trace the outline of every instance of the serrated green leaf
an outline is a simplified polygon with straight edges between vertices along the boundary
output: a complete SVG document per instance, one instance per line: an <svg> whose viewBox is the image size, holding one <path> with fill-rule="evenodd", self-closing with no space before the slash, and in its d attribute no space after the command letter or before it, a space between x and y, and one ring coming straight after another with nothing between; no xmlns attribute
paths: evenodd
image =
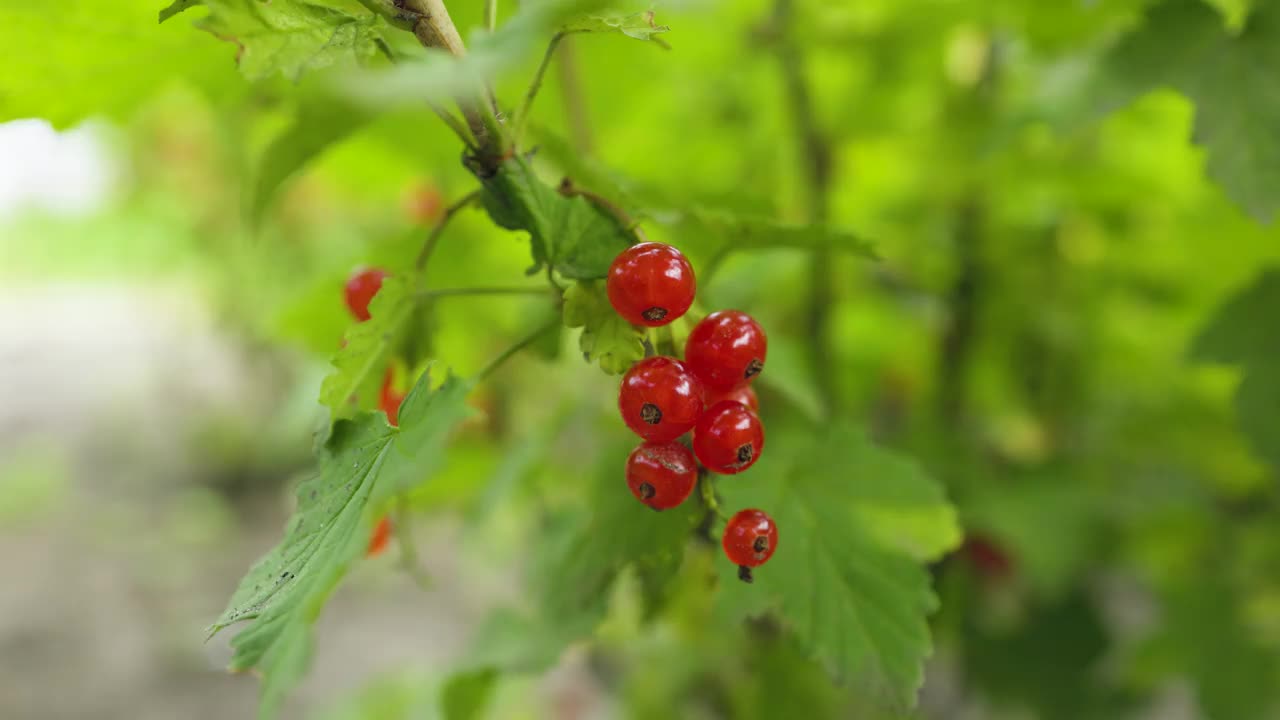
<svg viewBox="0 0 1280 720"><path fill-rule="evenodd" d="M211 635L235 623L248 620L253 622L233 638L231 670L259 669L263 677L261 716L274 717L288 690L306 670L312 643L310 629L328 597L354 559L360 556L371 528L387 499L397 491L407 490L406 479L420 481L440 467L444 436L468 411L464 401L470 384L451 377L433 391L430 377L424 374L402 404L400 430L392 429L379 414L365 414L354 420L339 422L319 454L319 475L298 487L297 508L280 543L255 564L241 582L223 614L210 627Z"/></svg>
<svg viewBox="0 0 1280 720"><path fill-rule="evenodd" d="M522 230L529 233L534 264L530 269L531 273L549 263L558 274L571 279L590 279L603 278L616 255L633 243L634 237L630 229L623 227L617 219L582 196L565 196L539 179L529 164L521 159L513 159L503 164L494 176L484 181L482 200L484 206L496 224L509 230Z"/></svg>
<svg viewBox="0 0 1280 720"><path fill-rule="evenodd" d="M171 4L159 11L158 21L162 23L176 15L185 11L193 7L199 6L204 4L204 0L174 0Z"/></svg>
<svg viewBox="0 0 1280 720"><path fill-rule="evenodd" d="M126 117L145 100L179 80L192 80L206 86L235 75L225 71L227 52L211 44L192 47L190 31L179 24L157 25L157 3L150 0L119 0L109 4L109 12L97 0L66 0L58 3L0 2L0 47L4 48L4 71L0 73L0 121L30 117L46 118L55 128L67 128L90 116Z"/></svg>
<svg viewBox="0 0 1280 720"><path fill-rule="evenodd" d="M1158 87L1173 87L1196 104L1194 140L1207 150L1207 174L1222 186L1228 195L1260 222L1269 223L1280 206L1280 97L1275 93L1271 70L1280 67L1280 7L1273 3L1258 3L1240 33L1229 33L1217 11L1199 0L1166 0L1148 11L1144 24L1121 40L1105 57L1099 95L1108 109Z"/></svg>
<svg viewBox="0 0 1280 720"><path fill-rule="evenodd" d="M592 33L615 32L642 41L652 40L656 35L669 32L670 27L655 24L653 11L623 15L603 15L586 17L568 24L564 28L564 32L581 33Z"/></svg>
<svg viewBox="0 0 1280 720"><path fill-rule="evenodd" d="M779 526L778 548L769 563L756 571L754 586L738 582L735 569L725 564L722 574L722 611L735 616L758 613L773 602L809 652L818 657L830 672L899 711L912 707L923 678L923 662L932 650L926 617L938 606L926 570L902 549L903 541L893 536L892 513L935 515L936 529L907 522L908 534L920 533L909 543L920 556L942 552L958 540L953 513L946 508L940 489L915 466L867 443L853 430L839 427L818 432L808 443L800 434L773 441L770 446L788 448L786 457L766 452L746 477L719 483L727 512L753 507L769 512Z"/></svg>
<svg viewBox="0 0 1280 720"><path fill-rule="evenodd" d="M563 321L566 327L582 329L579 341L579 347L588 361L596 361L605 372L612 374L622 374L637 361L643 358L645 353L643 331L629 323L615 312L609 302L603 283L599 281L579 281L568 288L564 295Z"/></svg>
<svg viewBox="0 0 1280 720"><path fill-rule="evenodd" d="M206 0L211 13L196 25L220 39L237 45L237 62L243 75L252 80L281 75L295 81L308 71L339 64L354 65L366 62L377 53L376 41L380 20L374 14L352 15L340 9L302 0Z"/></svg>
<svg viewBox="0 0 1280 720"><path fill-rule="evenodd" d="M331 410L332 421L352 417L358 410L372 407L384 377L391 351L411 316L414 302L411 296L412 285L406 277L388 276L369 305L370 320L352 325L345 338L346 344L333 355L332 363L335 368L322 382L319 401Z"/></svg>
<svg viewBox="0 0 1280 720"><path fill-rule="evenodd" d="M246 203L251 224L255 226L260 224L268 207L282 188L299 170L329 147L372 120L376 116L374 112L360 106L349 105L333 98L325 98L321 100L313 99L303 102L292 124L273 140L259 162L254 180L248 191Z"/></svg>

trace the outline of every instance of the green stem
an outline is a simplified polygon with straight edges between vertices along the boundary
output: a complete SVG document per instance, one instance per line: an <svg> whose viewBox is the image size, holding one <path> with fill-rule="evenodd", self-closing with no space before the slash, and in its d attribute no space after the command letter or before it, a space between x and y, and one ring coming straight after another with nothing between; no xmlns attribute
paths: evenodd
<svg viewBox="0 0 1280 720"><path fill-rule="evenodd" d="M416 292L413 297L417 300L425 300L446 297L469 296L493 296L510 295L533 296L549 296L553 294L551 289L540 287L514 287L479 286L471 287L438 289Z"/></svg>
<svg viewBox="0 0 1280 720"><path fill-rule="evenodd" d="M513 134L514 140L517 145L522 141L524 130L533 103L539 91L548 68L560 43L570 33L560 32L553 36L534 75L521 106L516 115Z"/></svg>
<svg viewBox="0 0 1280 720"><path fill-rule="evenodd" d="M420 273L425 267L439 242L444 230L455 215L462 209L476 201L479 197L481 191L475 190L463 197L446 208L439 220L428 236L414 263L414 269Z"/></svg>
<svg viewBox="0 0 1280 720"><path fill-rule="evenodd" d="M593 192L577 187L566 177L561 182L557 189L560 194L566 197L581 196L593 204L611 214L618 222L624 228L634 236L636 242L647 242L647 237L639 225L623 208L604 197Z"/></svg>
<svg viewBox="0 0 1280 720"><path fill-rule="evenodd" d="M486 0L484 11L484 24L488 32L492 32L496 29L497 7L497 0Z"/></svg>
<svg viewBox="0 0 1280 720"><path fill-rule="evenodd" d="M543 335L560 324L561 320L558 315L543 323L535 330L519 340L496 357L476 375L476 382L484 381L503 365L509 359L535 342Z"/></svg>

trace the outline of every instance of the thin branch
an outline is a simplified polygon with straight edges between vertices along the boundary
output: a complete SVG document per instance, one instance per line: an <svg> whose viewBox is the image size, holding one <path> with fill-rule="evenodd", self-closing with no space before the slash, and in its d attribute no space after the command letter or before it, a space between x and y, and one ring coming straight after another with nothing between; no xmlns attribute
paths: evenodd
<svg viewBox="0 0 1280 720"><path fill-rule="evenodd" d="M486 379L502 366L509 359L535 342L552 329L560 324L561 318L556 316L541 324L538 328L515 343L500 354L476 375L477 382Z"/></svg>
<svg viewBox="0 0 1280 720"><path fill-rule="evenodd" d="M471 152L479 151L466 124L443 107L435 103L429 103L432 109L453 131L463 142Z"/></svg>
<svg viewBox="0 0 1280 720"><path fill-rule="evenodd" d="M558 74L563 106L573 147L581 154L590 155L593 145L592 134L588 114L588 110L578 70L576 44L572 38L565 37L561 44L558 63Z"/></svg>
<svg viewBox="0 0 1280 720"><path fill-rule="evenodd" d="M602 209L608 212L629 232L633 234L637 242L647 242L647 237L637 222L622 208L606 198L593 192L575 186L569 178L565 176L556 190L565 197L580 196Z"/></svg>
<svg viewBox="0 0 1280 720"><path fill-rule="evenodd" d="M562 31L553 36L535 73L522 104L517 113L514 126L513 136L517 145L523 137L524 129L534 101L540 89L546 72L562 40L574 31Z"/></svg>
<svg viewBox="0 0 1280 720"><path fill-rule="evenodd" d="M496 29L497 9L497 0L486 0L484 12L484 24L488 32L492 32Z"/></svg>
<svg viewBox="0 0 1280 720"><path fill-rule="evenodd" d="M476 201L479 197L481 191L477 190L468 194L445 209L440 219L427 237L421 250L414 263L415 270L421 272L425 267L437 244L444 230L455 215L462 209Z"/></svg>
<svg viewBox="0 0 1280 720"><path fill-rule="evenodd" d="M776 41L776 49L800 147L801 169L806 181L806 221L819 224L827 222L833 160L833 148L817 122L811 91L804 69L800 47L791 35L794 13L793 0L776 0L772 20ZM812 342L811 363L825 412L829 414L837 403L830 331L830 312L834 299L832 276L832 253L829 243L824 242L814 249L810 264L810 294L808 306L808 329Z"/></svg>

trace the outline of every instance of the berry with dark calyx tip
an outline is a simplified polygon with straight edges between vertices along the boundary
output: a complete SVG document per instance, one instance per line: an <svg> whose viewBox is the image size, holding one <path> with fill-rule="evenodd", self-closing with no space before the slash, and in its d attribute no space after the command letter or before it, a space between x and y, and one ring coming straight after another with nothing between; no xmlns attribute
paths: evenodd
<svg viewBox="0 0 1280 720"><path fill-rule="evenodd" d="M607 274L606 289L611 304L617 313L632 324L653 327L669 324L685 314L693 302L696 290L696 282L692 266L679 250L663 243L645 242L633 246L623 251L614 259Z"/></svg>
<svg viewBox="0 0 1280 720"><path fill-rule="evenodd" d="M674 440L694 427L703 408L703 391L700 383L679 360L663 356L655 356L636 363L622 378L618 399L619 409L624 421L630 429L643 439L658 442Z"/></svg>
<svg viewBox="0 0 1280 720"><path fill-rule="evenodd" d="M394 372L392 368L388 368L379 395L379 409L385 413L388 423L393 426L398 426L398 411L405 397L405 393L398 392L394 386Z"/></svg>
<svg viewBox="0 0 1280 720"><path fill-rule="evenodd" d="M729 560L739 567L739 579L749 583L753 581L752 569L766 563L775 552L778 540L777 526L769 515L759 509L745 509L735 514L728 522L723 536L722 545Z"/></svg>
<svg viewBox="0 0 1280 720"><path fill-rule="evenodd" d="M390 540L392 531L392 523L389 516L383 516L375 526L371 534L366 553L366 557L372 558L377 556L386 550Z"/></svg>
<svg viewBox="0 0 1280 720"><path fill-rule="evenodd" d="M371 301L381 287L384 280L388 275L386 271L374 268L360 270L353 274L345 285L345 300L349 309L359 322L367 321L370 317L368 308Z"/></svg>
<svg viewBox="0 0 1280 720"><path fill-rule="evenodd" d="M663 510L677 507L690 495L696 483L698 474L697 464L692 452L683 444L673 441L660 443L646 442L634 449L628 458L626 466L626 478L628 486L639 500L654 510Z"/></svg>
<svg viewBox="0 0 1280 720"><path fill-rule="evenodd" d="M767 352L767 339L762 327L750 316L735 309L713 312L696 325L687 339L685 351L685 362L710 391L728 390L749 383L763 370Z"/></svg>
<svg viewBox="0 0 1280 720"><path fill-rule="evenodd" d="M721 474L735 474L746 470L760 457L764 444L764 428L757 415L740 402L725 400L709 407L698 419L694 429L693 450L698 460L710 471Z"/></svg>
<svg viewBox="0 0 1280 720"><path fill-rule="evenodd" d="M743 404L758 414L759 410L759 403L757 395L751 386L747 385L725 391L709 392L706 401L706 406L709 407L721 401L727 400Z"/></svg>

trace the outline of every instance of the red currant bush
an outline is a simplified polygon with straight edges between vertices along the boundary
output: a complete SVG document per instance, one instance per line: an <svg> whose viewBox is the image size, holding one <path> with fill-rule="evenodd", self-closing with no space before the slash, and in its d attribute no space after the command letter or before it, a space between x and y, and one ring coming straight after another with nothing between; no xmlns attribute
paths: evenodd
<svg viewBox="0 0 1280 720"><path fill-rule="evenodd" d="M735 514L727 523L722 542L724 550L730 561L739 566L739 578L748 583L753 581L751 569L760 566L769 560L776 550L778 539L778 531L775 523L769 515L759 509L745 509Z"/></svg>
<svg viewBox="0 0 1280 720"><path fill-rule="evenodd" d="M753 388L748 385L725 391L707 393L706 406L709 407L724 400L741 403L758 414L759 410L759 401L756 393Z"/></svg>
<svg viewBox="0 0 1280 720"><path fill-rule="evenodd" d="M618 402L623 420L630 429L643 439L656 442L664 442L674 440L694 427L702 410L704 394L701 385L683 363L670 357L656 356L639 361L624 376L620 387Z"/></svg>
<svg viewBox="0 0 1280 720"><path fill-rule="evenodd" d="M699 462L712 472L723 474L734 474L744 471L757 461L764 445L764 428L757 415L746 406L738 402L725 400L710 407L698 418L694 429L693 449Z"/></svg>
<svg viewBox="0 0 1280 720"><path fill-rule="evenodd" d="M646 442L637 447L628 458L626 466L626 481L633 494L644 504L655 510L663 510L673 508L681 504L692 492L697 480L697 465L692 452L680 442L671 441L662 443Z"/></svg>
<svg viewBox="0 0 1280 720"><path fill-rule="evenodd" d="M635 245L623 251L615 258L608 271L606 287L609 300L617 313L632 324L653 327L665 325L684 315L692 304L696 289L696 282L692 266L679 250L663 243L647 242Z"/></svg>
<svg viewBox="0 0 1280 720"><path fill-rule="evenodd" d="M767 351L767 339L762 327L750 316L737 310L724 310L710 314L695 326L688 338L685 350L685 360L694 374L712 391L728 390L748 383L763 370Z"/></svg>
<svg viewBox="0 0 1280 720"><path fill-rule="evenodd" d="M381 287L384 280L388 275L386 271L375 268L358 270L350 277L345 286L344 291L346 304L356 319L362 322L371 318L368 309L371 300Z"/></svg>

